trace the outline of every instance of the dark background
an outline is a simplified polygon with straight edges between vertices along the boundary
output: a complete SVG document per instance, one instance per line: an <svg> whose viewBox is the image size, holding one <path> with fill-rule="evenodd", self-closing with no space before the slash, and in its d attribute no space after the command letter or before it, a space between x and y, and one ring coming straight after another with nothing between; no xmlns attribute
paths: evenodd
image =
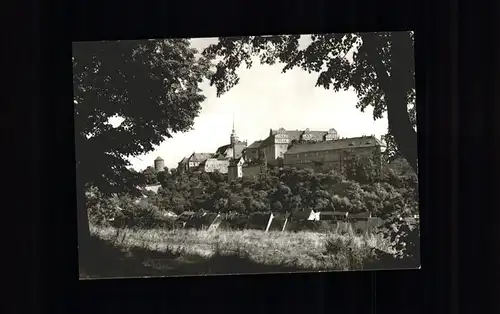
<svg viewBox="0 0 500 314"><path fill-rule="evenodd" d="M2 131L5 178L9 178L1 207L3 213L14 217L3 217L3 229L7 231L3 243L5 295L1 299L13 301L4 313L38 312L49 313L117 313L222 312L281 313L285 312L316 313L499 313L499 250L498 153L500 134L497 121L499 113L498 25L493 25L496 1L491 1L492 7L476 7L477 3L448 1L348 1L338 4L333 1L198 1L81 1L22 3L19 11L4 10L13 18L2 47L9 55L3 73L8 82L20 83L17 89L7 87L3 93ZM297 33L412 30L416 31L417 93L418 100L422 235L422 270L316 274L265 275L132 280L78 281L76 226L71 54L71 41ZM19 293L20 299L10 298L12 293ZM18 41L22 48L10 43Z"/></svg>

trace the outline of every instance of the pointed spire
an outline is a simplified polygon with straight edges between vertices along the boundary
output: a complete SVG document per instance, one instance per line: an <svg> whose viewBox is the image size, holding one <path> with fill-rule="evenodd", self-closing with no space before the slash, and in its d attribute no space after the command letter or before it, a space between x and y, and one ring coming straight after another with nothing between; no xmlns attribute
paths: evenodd
<svg viewBox="0 0 500 314"><path fill-rule="evenodd" d="M233 118L232 131L233 135L235 132L235 117L234 108L233 111Z"/></svg>

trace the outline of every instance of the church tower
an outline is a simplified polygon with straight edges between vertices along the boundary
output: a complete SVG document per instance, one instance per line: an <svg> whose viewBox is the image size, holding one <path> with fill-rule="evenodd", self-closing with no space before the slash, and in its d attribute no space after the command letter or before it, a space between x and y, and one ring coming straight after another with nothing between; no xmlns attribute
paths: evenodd
<svg viewBox="0 0 500 314"><path fill-rule="evenodd" d="M234 118L234 112L233 115L233 124L232 131L230 137L230 143L232 150L232 158L235 159L236 157L236 145L238 142L238 138L235 131Z"/></svg>

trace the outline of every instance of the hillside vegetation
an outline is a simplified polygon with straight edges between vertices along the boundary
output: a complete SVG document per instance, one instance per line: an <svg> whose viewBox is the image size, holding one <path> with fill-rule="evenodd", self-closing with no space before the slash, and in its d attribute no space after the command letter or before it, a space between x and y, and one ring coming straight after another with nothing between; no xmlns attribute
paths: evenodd
<svg viewBox="0 0 500 314"><path fill-rule="evenodd" d="M175 274L203 272L214 273L217 267L211 264L216 259L234 257L260 267L240 266L235 272L264 271L261 267L279 267L273 270L341 270L391 267L392 259L403 261L398 265L410 264L418 267L419 251L419 222L406 219L418 213L418 198L417 179L414 174L400 174L384 164L380 169L368 161L356 160L343 174L333 171L321 173L306 169L275 169L256 177L247 177L228 183L225 175L218 173L164 171L156 174L156 181L162 185L157 194L148 192L144 197L137 199L127 194L118 194L112 197L104 197L95 189L89 189L87 196L87 205L94 235L120 251L135 252L143 265L150 254L160 254L172 270L167 272L162 266L159 274ZM329 228L266 233L260 230L241 230L252 217L268 215L269 211L286 213L293 218L296 213L308 209L319 211L345 211L351 213L369 212L384 219L386 224L374 234L339 233ZM221 213L225 215L227 223L218 231L180 229L168 213L180 214L185 211ZM209 265L210 271L202 267L185 271L186 264L200 265L201 261ZM391 255L391 261L382 261L380 256Z"/></svg>

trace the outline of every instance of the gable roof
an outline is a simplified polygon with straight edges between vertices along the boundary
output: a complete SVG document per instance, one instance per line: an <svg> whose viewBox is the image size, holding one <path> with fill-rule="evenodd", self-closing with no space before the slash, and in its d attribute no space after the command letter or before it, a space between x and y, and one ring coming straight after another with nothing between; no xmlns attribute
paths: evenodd
<svg viewBox="0 0 500 314"><path fill-rule="evenodd" d="M250 145L245 148L247 149L255 149L260 147L263 142L262 140L257 140L259 141L255 141Z"/></svg>
<svg viewBox="0 0 500 314"><path fill-rule="evenodd" d="M216 151L216 154L223 154L227 152L227 151L231 146L231 144L227 144L227 145L220 146Z"/></svg>
<svg viewBox="0 0 500 314"><path fill-rule="evenodd" d="M179 164L184 163L186 163L188 161L188 157L184 157L179 163Z"/></svg>
<svg viewBox="0 0 500 314"><path fill-rule="evenodd" d="M229 162L230 158L221 156L216 156L209 158L204 161L204 163L214 163Z"/></svg>
<svg viewBox="0 0 500 314"><path fill-rule="evenodd" d="M189 161L194 162L199 162L204 161L209 158L212 157L213 154L209 153L194 153L189 157Z"/></svg>
<svg viewBox="0 0 500 314"><path fill-rule="evenodd" d="M365 137L346 138L332 141L328 141L313 143L295 144L284 154L287 155L308 152L331 150L340 149L360 147L378 147L382 146L381 142L377 138L373 136L363 136Z"/></svg>

